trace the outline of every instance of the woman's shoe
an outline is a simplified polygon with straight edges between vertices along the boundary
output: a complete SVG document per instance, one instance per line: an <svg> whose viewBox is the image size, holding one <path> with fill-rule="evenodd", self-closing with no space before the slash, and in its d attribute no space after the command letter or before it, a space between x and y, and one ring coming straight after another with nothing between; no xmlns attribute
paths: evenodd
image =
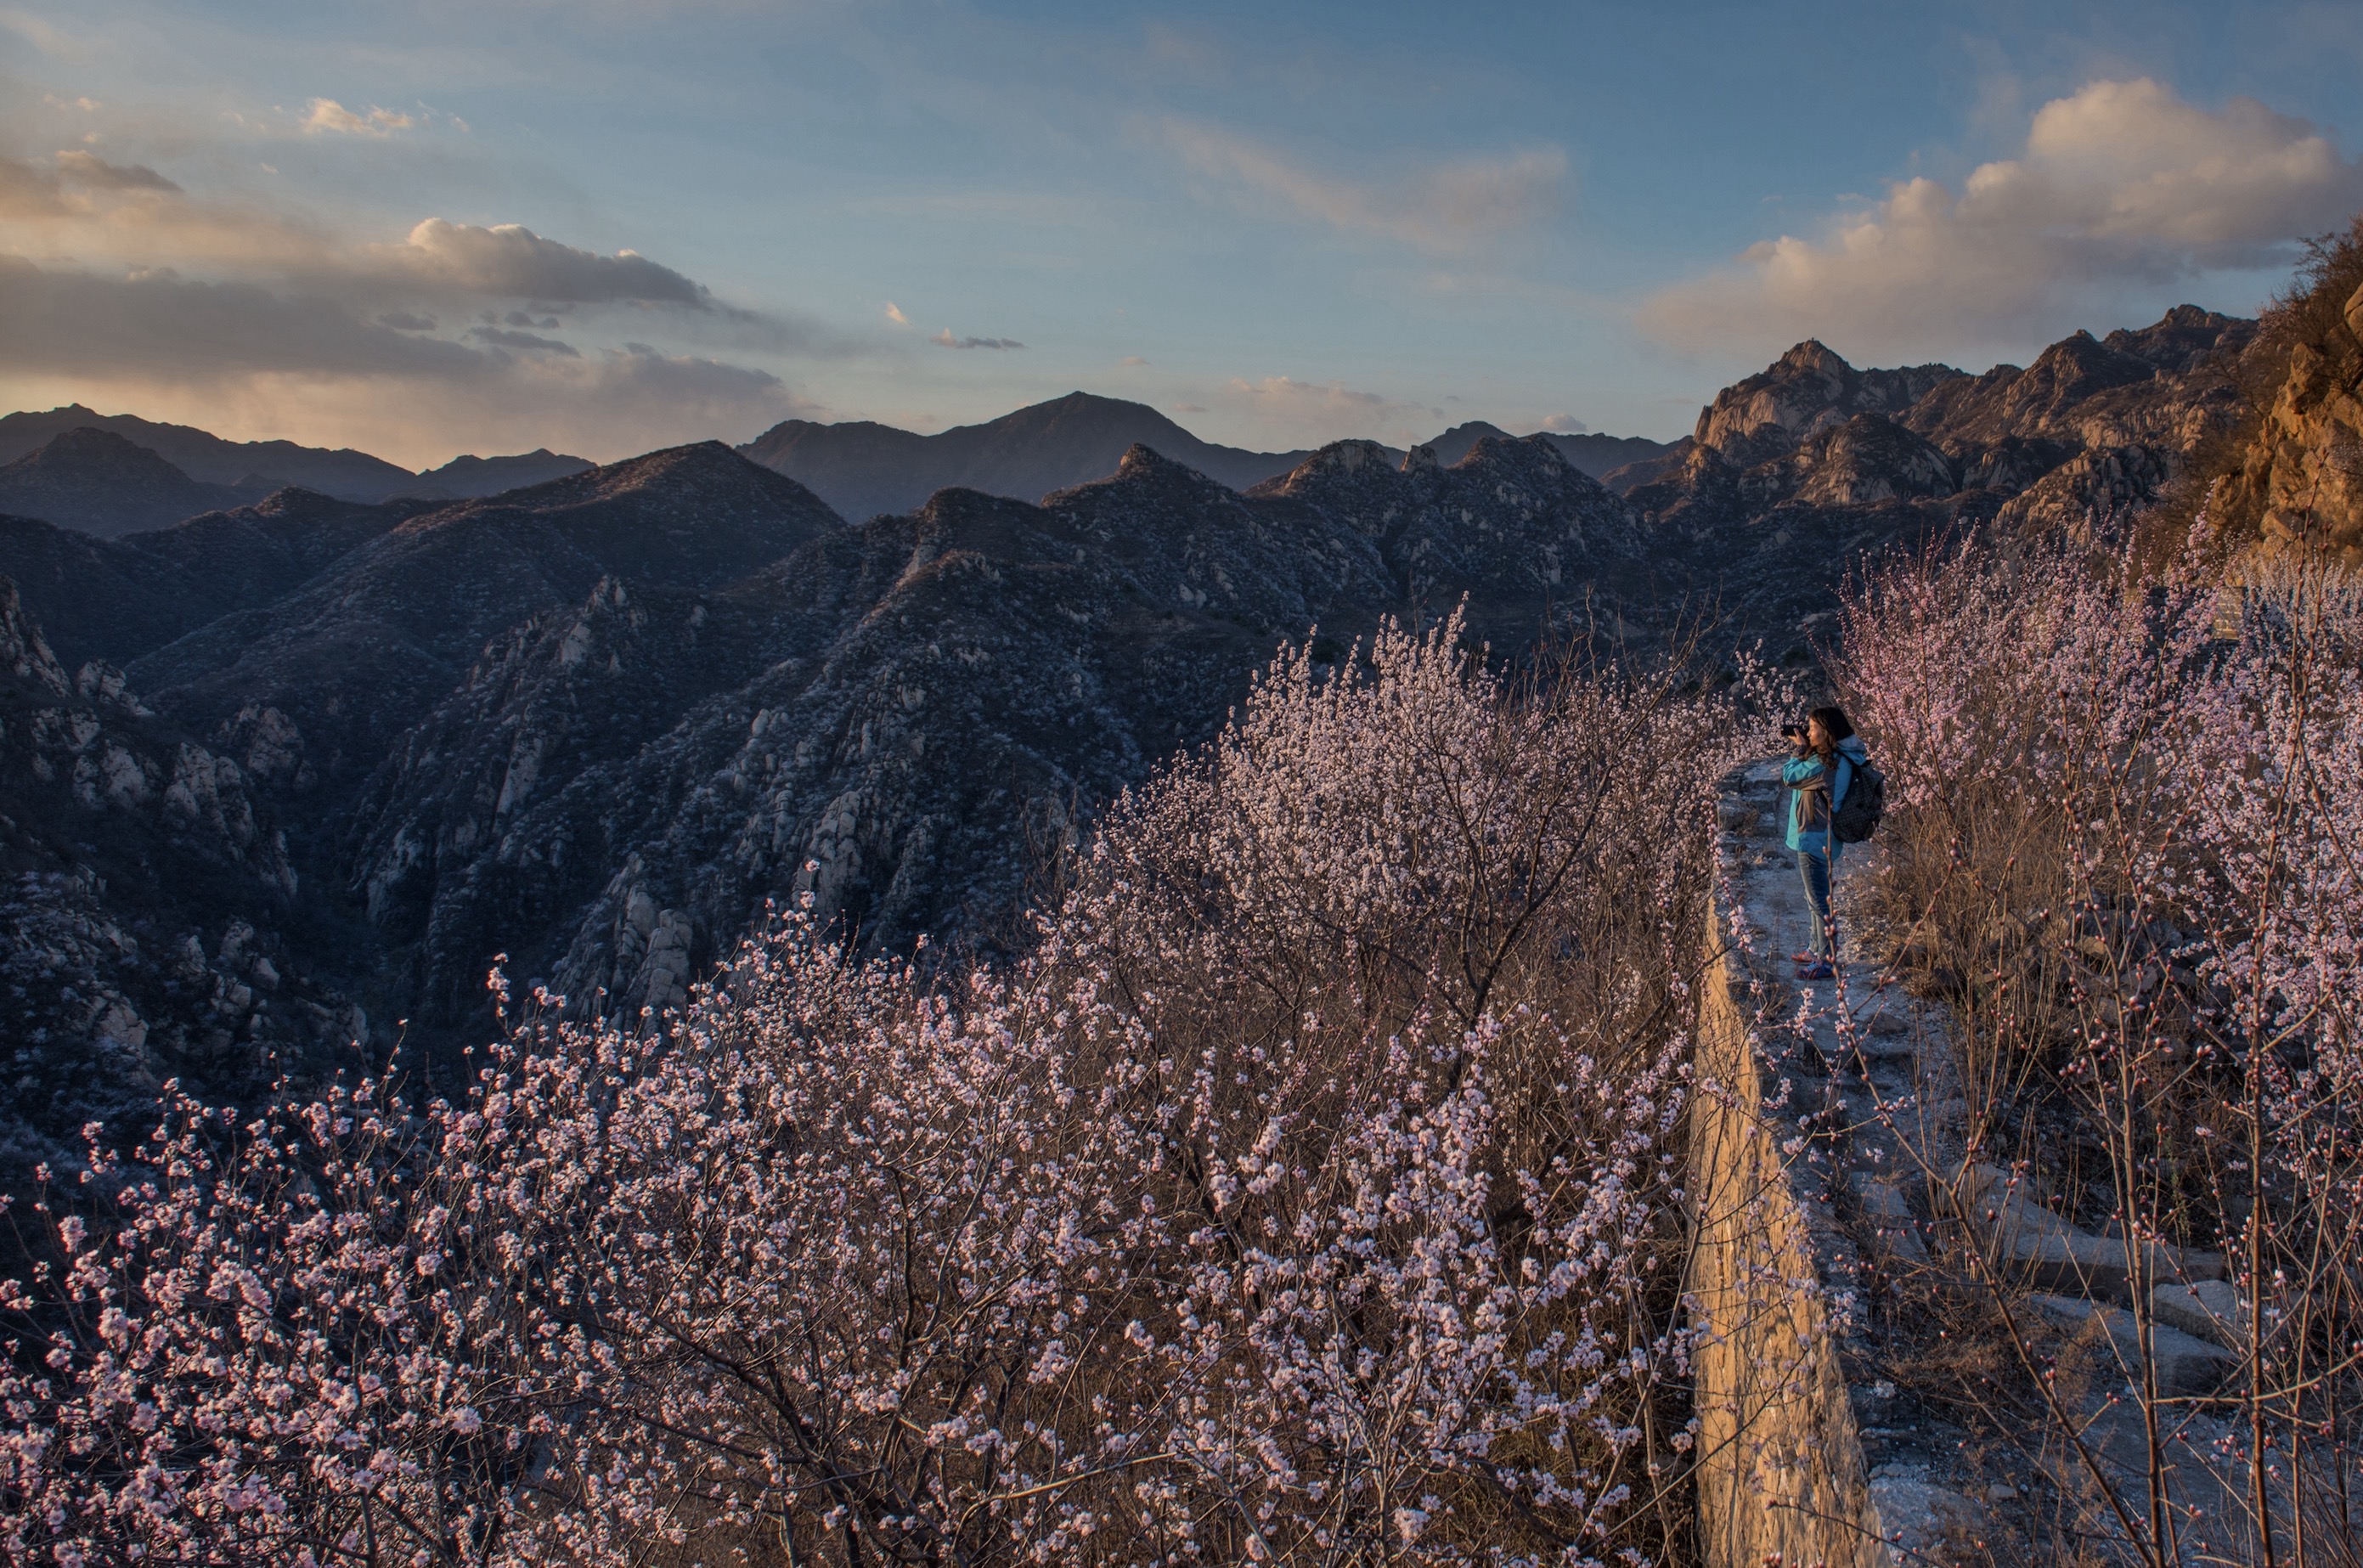
<svg viewBox="0 0 2363 1568"><path fill-rule="evenodd" d="M1796 977L1802 981L1815 981L1835 979L1835 972L1831 964L1822 960L1800 964Z"/></svg>

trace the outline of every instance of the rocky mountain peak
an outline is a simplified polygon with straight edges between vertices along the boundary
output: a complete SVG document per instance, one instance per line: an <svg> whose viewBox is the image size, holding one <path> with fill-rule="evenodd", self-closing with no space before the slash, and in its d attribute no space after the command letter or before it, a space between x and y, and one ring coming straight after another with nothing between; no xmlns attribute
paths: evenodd
<svg viewBox="0 0 2363 1568"><path fill-rule="evenodd" d="M1456 471L1500 472L1532 477L1544 477L1554 484L1571 477L1585 485L1597 487L1597 481L1576 466L1560 447L1543 434L1519 438L1505 435L1479 439L1451 468Z"/></svg>
<svg viewBox="0 0 2363 1568"><path fill-rule="evenodd" d="M1327 444L1304 458L1283 475L1257 487L1257 493L1290 494L1292 489L1325 476L1349 475L1367 468L1391 471L1397 467L1389 450L1374 440L1347 439Z"/></svg>
<svg viewBox="0 0 2363 1568"><path fill-rule="evenodd" d="M1963 373L1947 365L1930 364L1890 370L1859 371L1818 340L1809 339L1792 348L1766 370L1725 388L1701 412L1692 439L1698 447L1712 450L1733 467L1745 468L1785 455L1815 430L1841 423L1859 413L1899 415L1936 386Z"/></svg>
<svg viewBox="0 0 2363 1568"><path fill-rule="evenodd" d="M1836 386L1854 373L1854 368L1847 361L1815 339L1809 339L1793 346L1776 361L1777 366L1800 375L1820 377Z"/></svg>
<svg viewBox="0 0 2363 1568"><path fill-rule="evenodd" d="M1186 474L1190 479L1204 482L1204 477L1182 464L1168 459L1145 443L1134 442L1120 456L1115 478L1120 479L1144 480L1153 478L1171 483Z"/></svg>
<svg viewBox="0 0 2363 1568"><path fill-rule="evenodd" d="M619 497L636 492L661 489L704 489L715 485L771 489L782 477L742 457L720 440L710 440L663 449L615 463L598 466L526 487L498 499L541 507L560 506ZM803 487L788 480L795 494L810 498Z"/></svg>
<svg viewBox="0 0 2363 1568"><path fill-rule="evenodd" d="M2235 356L2254 339L2258 323L2186 304L2169 308L2159 321L2146 328L2113 330L2102 340L2111 350L2138 358L2169 373L2189 373L2218 356Z"/></svg>

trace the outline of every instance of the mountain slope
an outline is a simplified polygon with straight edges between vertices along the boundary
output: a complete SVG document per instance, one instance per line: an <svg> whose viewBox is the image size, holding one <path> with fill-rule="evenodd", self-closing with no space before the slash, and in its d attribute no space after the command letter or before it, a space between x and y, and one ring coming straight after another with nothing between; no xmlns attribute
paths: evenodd
<svg viewBox="0 0 2363 1568"><path fill-rule="evenodd" d="M842 524L804 488L710 442L669 450L492 498L459 502L417 513L338 559L329 569L267 608L227 616L134 662L134 679L162 706L199 724L236 723L239 715L269 707L301 735L314 778L360 777L388 745L456 684L484 641L533 615L582 599L601 578L615 575L656 587L709 587L737 577Z"/></svg>
<svg viewBox="0 0 2363 1568"><path fill-rule="evenodd" d="M1320 629L1319 656L1335 661L1383 614L1443 610L1469 594L1472 627L1522 640L1556 595L1579 600L1581 582L1634 574L1644 549L1632 512L1546 442L1483 440L1450 470L1417 455L1401 467L1372 443L1338 443L1245 497L1142 447L1125 453L1113 477L1049 494L1039 506L950 488L916 511L821 535L784 560L710 593L641 588L616 579L498 639L452 694L394 747L356 811L354 886L405 962L422 1016L447 1025L480 1007L484 955L500 949L590 1012L670 1006L772 900L812 895L817 911L892 949L919 937L995 944L1040 857L1069 842L1095 804L1214 731L1275 648Z"/></svg>
<svg viewBox="0 0 2363 1568"><path fill-rule="evenodd" d="M79 428L61 433L43 446L0 467L0 511L39 518L104 538L166 526L203 512L259 498L259 495L197 482L152 451L108 430Z"/></svg>
<svg viewBox="0 0 2363 1568"><path fill-rule="evenodd" d="M1392 601L1393 584L1371 539L1306 507L1256 506L1143 448L1125 455L1114 478L1054 495L1041 506L955 488L917 511L820 535L787 559L714 593L644 592L613 581L502 642L403 744L372 783L361 820L358 878L390 938L417 943L420 986L444 1018L465 1011L480 988L484 940L505 940L520 963L599 1012L664 1006L773 898L812 893L819 911L891 946L926 932L991 941L1027 874L1030 844L1054 846L1093 802L1137 779L1156 759L1209 734L1273 648L1320 621L1351 632Z"/></svg>
<svg viewBox="0 0 2363 1568"><path fill-rule="evenodd" d="M320 1072L341 1048L370 1034L367 1018L342 994L311 977L322 950L352 945L332 913L303 903L284 836L239 766L161 717L127 689L118 673L93 663L70 675L6 578L0 578L0 1073L10 1087L0 1098L0 1184L14 1187L35 1162L79 1159L82 1124L100 1119L116 1140L139 1138L161 1082L178 1076L195 1092L231 1101L266 1093L276 1076Z"/></svg>
<svg viewBox="0 0 2363 1568"><path fill-rule="evenodd" d="M419 502L371 506L289 488L250 506L201 514L169 528L104 539L43 521L0 515L0 573L17 582L25 606L70 667L96 657L121 665L232 612L263 606L287 594L351 549L384 532L421 508Z"/></svg>

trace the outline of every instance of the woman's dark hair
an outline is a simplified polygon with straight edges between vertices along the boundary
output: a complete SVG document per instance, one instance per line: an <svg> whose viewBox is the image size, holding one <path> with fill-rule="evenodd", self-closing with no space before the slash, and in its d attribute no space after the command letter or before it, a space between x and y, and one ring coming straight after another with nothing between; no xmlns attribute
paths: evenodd
<svg viewBox="0 0 2363 1568"><path fill-rule="evenodd" d="M1829 740L1833 751L1837 743L1853 737L1856 731L1842 709L1835 706L1825 706L1812 709L1808 720L1819 722Z"/></svg>

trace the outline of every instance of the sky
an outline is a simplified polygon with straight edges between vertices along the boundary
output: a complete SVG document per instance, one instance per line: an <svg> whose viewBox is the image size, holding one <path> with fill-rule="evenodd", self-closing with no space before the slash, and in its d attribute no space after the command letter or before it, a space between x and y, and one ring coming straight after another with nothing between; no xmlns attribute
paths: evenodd
<svg viewBox="0 0 2363 1568"><path fill-rule="evenodd" d="M741 0L0 0L0 410L79 403L253 438L359 447L410 466L544 445L604 461L691 439L748 439L781 418L870 419L932 432L1078 389L1150 404L1206 439L1271 450L1359 436L1405 443L1460 422L1675 438L1715 391L1812 336L1859 364L2022 362L2061 335L2144 324L2178 301L2251 314L2290 278L2296 241L2363 208L2363 7L2349 4L1684 5L1651 0L1546 5L848 3Z"/></svg>

